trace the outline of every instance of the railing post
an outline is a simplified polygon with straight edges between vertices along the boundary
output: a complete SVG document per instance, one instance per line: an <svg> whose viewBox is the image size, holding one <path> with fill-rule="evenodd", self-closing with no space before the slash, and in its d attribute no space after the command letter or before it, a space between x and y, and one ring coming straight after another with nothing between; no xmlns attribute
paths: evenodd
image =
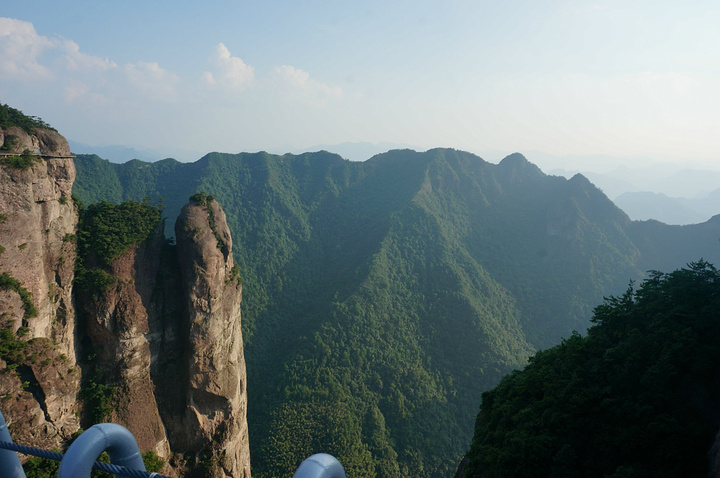
<svg viewBox="0 0 720 478"><path fill-rule="evenodd" d="M21 464L17 453L10 450L0 449L0 477L7 478L27 478ZM13 442L5 420L1 412L0 413L0 441L9 442Z"/></svg>
<svg viewBox="0 0 720 478"><path fill-rule="evenodd" d="M311 456L302 462L293 476L293 478L346 478L345 472L339 461L329 454L321 453Z"/></svg>
<svg viewBox="0 0 720 478"><path fill-rule="evenodd" d="M106 450L109 454L111 463L140 471L146 471L136 440L130 431L120 425L109 423L104 423L93 426L78 437L70 446L60 464L57 478L89 478L92 467L97 458Z"/></svg>

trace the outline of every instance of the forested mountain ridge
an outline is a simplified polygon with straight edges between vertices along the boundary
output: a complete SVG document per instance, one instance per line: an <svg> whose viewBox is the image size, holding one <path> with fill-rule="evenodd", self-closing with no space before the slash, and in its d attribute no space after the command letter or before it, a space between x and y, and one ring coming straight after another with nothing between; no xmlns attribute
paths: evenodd
<svg viewBox="0 0 720 478"><path fill-rule="evenodd" d="M671 227L656 223L634 223L582 175L567 179L545 175L518 153L495 165L469 153L444 148L421 153L408 150L389 151L360 164L326 152L278 156L265 153L209 154L195 163L182 164L172 160L115 164L90 156L77 156L74 194L86 203L162 197L170 223L189 194L200 189L216 197L223 205L236 246L233 250L244 281L243 319L248 377L250 438L255 476L289 475L300 460L315 451L337 454L352 476L449 476L468 446L481 392L493 386L505 373L523 364L533 349L550 346L588 325L592 307L606 295L618 292L646 269L674 268L701 257L716 260L718 225L712 221L699 226Z"/></svg>

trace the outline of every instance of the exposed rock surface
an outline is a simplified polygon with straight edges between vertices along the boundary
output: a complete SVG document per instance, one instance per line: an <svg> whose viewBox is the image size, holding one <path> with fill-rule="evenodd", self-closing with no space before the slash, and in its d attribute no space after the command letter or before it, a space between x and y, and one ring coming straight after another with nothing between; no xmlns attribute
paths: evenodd
<svg viewBox="0 0 720 478"><path fill-rule="evenodd" d="M0 165L0 222L0 244L5 248L0 257L0 272L7 272L22 283L32 295L39 315L24 325L30 328L33 336L50 337L61 343L66 355L74 355L74 342L71 337L74 327L71 296L75 251L73 239L77 222L77 215L71 196L72 185L75 178L75 168L71 158L52 158L34 163L29 169L22 170Z"/></svg>
<svg viewBox="0 0 720 478"><path fill-rule="evenodd" d="M151 449L167 460L173 452L180 452L185 456L177 462L179 472L190 472L189 476L250 477L248 440L246 380L240 317L241 287L233 266L232 242L224 213L218 203L211 201L206 206L192 203L184 208L176 226L177 246L165 243L160 225L154 236L115 259L107 270L117 281L101 294L77 293L83 306L83 327L96 357L90 366L103 383L115 387L112 420L125 426L134 434L142 450Z"/></svg>
<svg viewBox="0 0 720 478"><path fill-rule="evenodd" d="M0 145L4 145L6 137L13 137L12 144L9 148L9 152L21 154L26 149L30 151L44 156L61 157L71 157L71 152L69 146L65 138L56 131L45 128L37 128L33 133L29 133L19 127L16 126L0 131Z"/></svg>
<svg viewBox="0 0 720 478"><path fill-rule="evenodd" d="M17 281L21 289L30 293L32 303L38 312L33 316L26 315L19 289L7 288L0 290L0 329L8 329L14 333L24 326L24 339L35 338L10 365L4 361L0 365L0 390L4 394L1 406L8 422L20 425L18 435L45 446L60 447L79 427L77 399L80 383L75 351L75 314L71 295L75 257L74 235L78 217L70 195L75 175L74 163L70 157L52 158L37 161L25 170L0 164L0 257L0 273ZM12 134L17 137L16 150L31 146L58 156L70 156L69 148L64 138L53 130L39 129L32 136L17 128L11 128L2 135Z"/></svg>
<svg viewBox="0 0 720 478"><path fill-rule="evenodd" d="M224 212L215 200L186 205L176 226L178 246L170 245L163 236L161 223L149 239L130 248L102 269L115 280L104 290L82 290L74 285L78 213L70 196L76 172L67 142L56 131L38 128L31 134L15 127L0 131L0 145L12 134L10 153L20 154L27 149L42 156L25 169L0 163L0 268L4 283L0 288L0 323L4 344L19 347L0 355L0 406L15 442L47 448L63 448L80 428L82 414L80 384L98 383L112 392L110 419L129 428L143 451L152 450L178 466L161 471L173 475L250 478L248 441L246 379L240 318L241 284L232 260L232 243Z"/></svg>
<svg viewBox="0 0 720 478"><path fill-rule="evenodd" d="M157 340L156 331L158 318L152 305L153 293L160 263L159 259L163 240L159 227L153 238L129 250L110 265L109 272L117 281L100 295L85 294L80 290L84 312L84 328L96 354L94 373L105 383L115 387L114 400L116 404L112 413L112 421L127 427L134 435L141 450L153 450L160 456L166 458L170 456L170 447L160 415L155 394L156 387L151 375L153 357L152 348L156 357L162 353L162 343Z"/></svg>
<svg viewBox="0 0 720 478"><path fill-rule="evenodd" d="M242 287L233 266L232 243L224 212L216 201L208 199L205 204L190 203L183 208L175 227L180 268L188 312L188 392L184 419L188 450L211 453L211 475L215 477L250 477L248 441L246 379L240 316L240 307Z"/></svg>

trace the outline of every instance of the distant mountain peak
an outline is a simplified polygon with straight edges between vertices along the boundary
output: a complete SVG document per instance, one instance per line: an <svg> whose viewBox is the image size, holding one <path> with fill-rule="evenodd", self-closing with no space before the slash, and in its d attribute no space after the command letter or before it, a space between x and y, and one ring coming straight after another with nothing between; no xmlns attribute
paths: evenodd
<svg viewBox="0 0 720 478"><path fill-rule="evenodd" d="M501 160L500 164L507 166L515 166L520 165L531 164L524 155L518 152L516 152L507 156Z"/></svg>
<svg viewBox="0 0 720 478"><path fill-rule="evenodd" d="M720 214L718 214L713 216L707 221L705 221L709 224L716 225L720 225Z"/></svg>
<svg viewBox="0 0 720 478"><path fill-rule="evenodd" d="M577 173L571 177L569 181L570 181L576 184L591 185L592 185L592 183L587 177L580 173Z"/></svg>
<svg viewBox="0 0 720 478"><path fill-rule="evenodd" d="M514 181L523 178L536 178L546 176L539 167L529 161L521 154L516 152L505 157L498 165L499 170L501 173L506 175Z"/></svg>

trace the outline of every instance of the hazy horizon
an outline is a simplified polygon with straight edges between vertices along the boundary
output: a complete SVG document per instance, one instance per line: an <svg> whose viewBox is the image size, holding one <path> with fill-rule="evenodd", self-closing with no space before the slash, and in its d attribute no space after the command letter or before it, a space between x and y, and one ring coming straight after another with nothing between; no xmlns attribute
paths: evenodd
<svg viewBox="0 0 720 478"><path fill-rule="evenodd" d="M718 52L720 5L708 1L683 5L672 2L569 1L533 2L445 1L344 3L327 1L254 3L219 1L205 5L187 2L60 3L44 0L6 4L0 22L0 101L50 122L70 140L91 145L119 145L152 151L225 152L256 151L295 152L321 145L355 143L412 145L419 150L445 146L472 152L492 162L517 150L537 164L544 162L586 169L588 165L612 161L630 166L673 162L697 168L720 165L720 60Z"/></svg>

